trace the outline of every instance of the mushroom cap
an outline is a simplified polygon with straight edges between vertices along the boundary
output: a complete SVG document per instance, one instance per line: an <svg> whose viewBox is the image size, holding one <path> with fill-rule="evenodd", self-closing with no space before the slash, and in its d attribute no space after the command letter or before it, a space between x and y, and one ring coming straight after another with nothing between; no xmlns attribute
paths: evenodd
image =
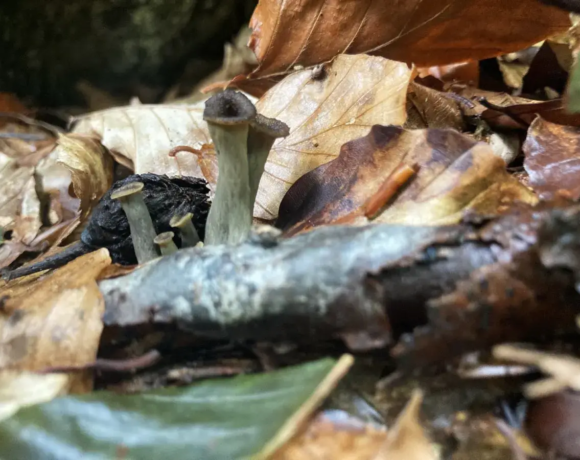
<svg viewBox="0 0 580 460"><path fill-rule="evenodd" d="M136 194L142 192L144 186L144 182L132 182L125 185L121 187L111 194L111 198L115 200L119 199Z"/></svg>
<svg viewBox="0 0 580 460"><path fill-rule="evenodd" d="M174 233L170 231L168 232L164 232L158 235L154 238L154 243L161 246L169 243L173 240L174 234Z"/></svg>
<svg viewBox="0 0 580 460"><path fill-rule="evenodd" d="M229 89L222 92L218 93L211 97L206 102L203 117L206 122L222 125L236 125L250 123L257 115L256 109L252 102L242 93Z"/></svg>
<svg viewBox="0 0 580 460"><path fill-rule="evenodd" d="M183 215L177 214L172 217L169 223L170 226L176 228L180 228L182 227L190 221L191 221L193 217L193 213L187 213Z"/></svg>
<svg viewBox="0 0 580 460"><path fill-rule="evenodd" d="M251 126L258 131L263 133L271 137L276 138L285 137L289 135L290 130L288 126L283 122L274 118L269 118L258 113L254 120L251 121Z"/></svg>

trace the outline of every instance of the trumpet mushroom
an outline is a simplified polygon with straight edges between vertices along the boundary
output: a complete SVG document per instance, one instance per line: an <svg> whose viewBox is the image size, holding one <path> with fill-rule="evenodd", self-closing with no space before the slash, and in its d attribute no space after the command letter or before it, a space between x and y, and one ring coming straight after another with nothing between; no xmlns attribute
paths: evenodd
<svg viewBox="0 0 580 460"><path fill-rule="evenodd" d="M188 213L184 215L177 214L172 217L170 221L170 225L172 228L176 228L180 231L181 241L181 248L191 247L195 247L201 240L194 226L192 221L193 215L192 213Z"/></svg>
<svg viewBox="0 0 580 460"><path fill-rule="evenodd" d="M144 187L143 182L131 182L116 190L110 197L114 200L119 200L128 220L133 244L138 263L142 264L159 256L154 243L156 236L155 228L146 204L141 193Z"/></svg>
<svg viewBox="0 0 580 460"><path fill-rule="evenodd" d="M249 125L256 117L256 109L249 99L241 93L229 89L213 96L205 102L204 119L208 124L209 130L217 153L219 172L215 195L207 220L205 240L206 244L238 244L246 239L251 229L253 205L250 204L251 195L249 179L248 152L247 148Z"/></svg>
<svg viewBox="0 0 580 460"><path fill-rule="evenodd" d="M250 195L250 203L253 211L254 202L256 198L260 182L269 153L276 139L288 136L289 132L289 127L284 123L276 119L270 118L257 114L256 118L251 122L248 137L248 157L249 173Z"/></svg>
<svg viewBox="0 0 580 460"><path fill-rule="evenodd" d="M154 242L159 247L160 251L163 256L169 255L177 252L177 247L173 240L174 236L174 232L168 231L170 232L164 232L160 234L155 237Z"/></svg>

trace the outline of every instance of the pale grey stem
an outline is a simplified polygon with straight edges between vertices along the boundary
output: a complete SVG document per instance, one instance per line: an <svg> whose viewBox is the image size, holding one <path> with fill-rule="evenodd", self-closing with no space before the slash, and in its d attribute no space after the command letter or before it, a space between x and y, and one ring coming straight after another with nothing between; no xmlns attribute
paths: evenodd
<svg viewBox="0 0 580 460"><path fill-rule="evenodd" d="M191 247L195 247L201 240L194 225L192 221L193 215L192 213L188 213L184 215L177 215L173 216L169 223L171 227L179 229L182 243L181 248Z"/></svg>
<svg viewBox="0 0 580 460"><path fill-rule="evenodd" d="M208 123L210 134L214 142L218 156L219 175L214 199L207 219L205 244L237 244L245 240L250 232L252 221L252 209L250 205L250 195L247 148L248 124L230 125L220 125Z"/></svg>
<svg viewBox="0 0 580 460"><path fill-rule="evenodd" d="M156 236L155 228L147 207L141 193L144 187L143 182L132 182L122 187L111 194L111 198L119 200L128 220L133 244L138 263L143 264L159 256L154 240Z"/></svg>
<svg viewBox="0 0 580 460"><path fill-rule="evenodd" d="M250 195L250 203L253 210L260 183L265 167L269 153L276 139L287 136L289 132L288 126L276 119L268 118L258 114L255 119L251 122L248 137L248 161L249 173Z"/></svg>
<svg viewBox="0 0 580 460"><path fill-rule="evenodd" d="M239 244L247 238L251 228L253 207L250 203L250 193L247 146L249 125L256 117L256 109L249 99L241 93L231 90L226 90L213 96L206 101L203 117L208 124L209 130L217 153L219 173L215 196L207 220L205 241L207 245L218 244Z"/></svg>
<svg viewBox="0 0 580 460"><path fill-rule="evenodd" d="M175 253L178 249L173 240L174 233L169 231L170 232L165 232L158 235L154 238L154 243L159 246L162 255L164 256L169 255Z"/></svg>

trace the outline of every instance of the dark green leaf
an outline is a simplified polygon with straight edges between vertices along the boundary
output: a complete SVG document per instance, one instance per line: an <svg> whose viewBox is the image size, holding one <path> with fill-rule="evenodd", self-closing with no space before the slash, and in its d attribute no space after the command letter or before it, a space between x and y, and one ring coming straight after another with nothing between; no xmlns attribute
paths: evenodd
<svg viewBox="0 0 580 460"><path fill-rule="evenodd" d="M567 105L568 110L573 113L577 113L580 112L580 59L575 65L571 73L570 79L568 84Z"/></svg>
<svg viewBox="0 0 580 460"><path fill-rule="evenodd" d="M185 388L169 388L136 395L123 395L106 392L99 392L76 397L62 397L45 404L26 408L0 424L0 458L8 460L99 460L119 458L128 459L172 459L229 460L255 457L284 428L284 433L294 432L285 423L302 407L299 415L308 414L318 405L311 403L316 389L316 402L320 402L349 367L352 358L348 357L344 366L331 372L336 365L336 360L326 359L270 373L238 377L227 380L212 380Z"/></svg>

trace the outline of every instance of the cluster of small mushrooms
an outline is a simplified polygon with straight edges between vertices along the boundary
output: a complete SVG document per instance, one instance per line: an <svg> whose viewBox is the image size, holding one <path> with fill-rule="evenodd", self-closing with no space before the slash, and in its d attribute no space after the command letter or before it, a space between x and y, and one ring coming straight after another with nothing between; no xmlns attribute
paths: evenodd
<svg viewBox="0 0 580 460"><path fill-rule="evenodd" d="M169 177L152 174L134 175L114 184L93 211L79 242L59 253L34 264L3 272L4 277L10 279L61 266L81 255L102 247L108 248L114 262L122 264L143 263L163 255L171 254L181 248L192 247L202 244L238 244L248 238L251 230L254 204L268 155L276 139L288 135L289 127L277 120L260 115L251 101L240 92L226 90L207 99L204 114L217 153L219 173L215 196L208 215L207 186L203 179L188 177Z"/></svg>
<svg viewBox="0 0 580 460"><path fill-rule="evenodd" d="M276 139L288 135L290 129L283 122L260 115L250 100L242 93L231 90L226 90L211 97L206 103L203 117L207 123L217 153L219 174L215 195L206 223L205 244L237 244L247 239L251 231L254 204L268 155ZM130 225L133 243L138 262L143 263L158 257L158 250L163 256L177 251L173 232L166 232L156 235L154 226L146 205L140 195L143 183L133 182L116 191L111 197L120 200ZM174 216L169 224L175 228L179 228L182 236L182 247L192 247L202 243L191 221L192 214Z"/></svg>

